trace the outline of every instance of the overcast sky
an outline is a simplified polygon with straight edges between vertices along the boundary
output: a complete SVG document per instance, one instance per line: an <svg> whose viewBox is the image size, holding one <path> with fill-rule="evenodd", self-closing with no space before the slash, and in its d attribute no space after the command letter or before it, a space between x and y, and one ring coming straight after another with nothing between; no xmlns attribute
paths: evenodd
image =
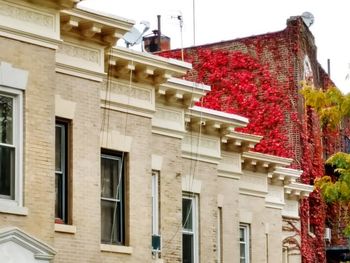
<svg viewBox="0 0 350 263"><path fill-rule="evenodd" d="M157 15L161 15L162 27L162 33L171 38L171 48L179 48L181 44L181 38L179 22L175 17L182 13L183 19L183 46L188 46L196 45L216 42L282 30L286 27L286 20L291 16L300 15L306 11L311 12L315 18L315 22L310 28L315 38L316 45L318 49L318 60L326 71L327 69L327 59L331 59L331 78L344 93L350 92L350 78L346 80L346 76L350 71L349 67L350 61L350 1L346 0L331 1L321 0L245 0L241 1L223 0L195 0L195 40L193 32L193 0L128 0L124 1L110 0L86 0L79 5L129 19L134 20L138 29L142 30L143 26L139 24L142 20L150 21L152 30L157 28ZM151 33L150 29L146 35Z"/></svg>

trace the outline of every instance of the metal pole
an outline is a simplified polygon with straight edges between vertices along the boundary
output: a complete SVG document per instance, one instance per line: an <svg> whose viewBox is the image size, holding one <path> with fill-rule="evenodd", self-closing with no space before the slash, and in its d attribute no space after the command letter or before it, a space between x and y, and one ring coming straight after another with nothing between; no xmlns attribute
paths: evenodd
<svg viewBox="0 0 350 263"><path fill-rule="evenodd" d="M196 39L195 37L196 33L196 29L195 14L195 0L193 0L193 44L195 47L196 43Z"/></svg>
<svg viewBox="0 0 350 263"><path fill-rule="evenodd" d="M158 51L161 51L161 16L159 15L157 15L158 27Z"/></svg>

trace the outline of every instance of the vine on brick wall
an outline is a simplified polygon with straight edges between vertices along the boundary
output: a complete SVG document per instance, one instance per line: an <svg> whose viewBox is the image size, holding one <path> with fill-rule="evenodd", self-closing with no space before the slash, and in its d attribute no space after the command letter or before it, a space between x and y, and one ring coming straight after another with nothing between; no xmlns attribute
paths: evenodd
<svg viewBox="0 0 350 263"><path fill-rule="evenodd" d="M292 55L300 51L297 39L291 43L291 51L282 57L281 53L278 49L279 43L278 35L264 35L259 38L247 39L244 44L249 48L249 54L238 51L208 48L185 49L185 60L193 64L193 71L189 72L186 79L211 85L211 91L202 99L203 106L208 108L241 115L250 119L247 127L238 129L239 131L264 136L260 143L255 146L255 151L294 159L293 168L298 168L304 171L301 177L301 182L309 184L316 178L323 175L323 166L321 136L321 131L317 122L317 118L311 109L306 109L304 115L300 117L297 106L298 94L297 87L300 83L295 83ZM304 263L325 262L324 238L325 208L319 193L315 192L309 198L302 198L300 206L301 229L297 231L302 240L300 248ZM266 56L272 57L273 71L276 73L283 70L287 71L288 79L280 81L272 76L271 65L263 65L258 61L263 61ZM162 56L180 59L181 55L180 50L161 52ZM301 160L296 160L295 156L295 143L301 143ZM298 134L300 141L292 142L287 133ZM314 226L315 236L309 234L309 222ZM312 216L310 218L310 208Z"/></svg>

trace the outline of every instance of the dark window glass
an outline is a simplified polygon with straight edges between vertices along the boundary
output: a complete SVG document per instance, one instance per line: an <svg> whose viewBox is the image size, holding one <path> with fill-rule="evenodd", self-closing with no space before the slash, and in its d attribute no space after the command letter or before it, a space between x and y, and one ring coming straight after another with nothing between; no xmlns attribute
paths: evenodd
<svg viewBox="0 0 350 263"><path fill-rule="evenodd" d="M55 204L55 213L56 223L68 223L68 148L68 123L64 122L56 122L55 135L55 191L56 195Z"/></svg>
<svg viewBox="0 0 350 263"><path fill-rule="evenodd" d="M193 253L194 249L194 245L193 234L183 234L183 263L193 263L194 261L194 257Z"/></svg>
<svg viewBox="0 0 350 263"><path fill-rule="evenodd" d="M192 207L192 199L187 199L183 198L182 203L182 214L183 228L187 230L192 230L193 226L192 225L192 212L193 214Z"/></svg>
<svg viewBox="0 0 350 263"><path fill-rule="evenodd" d="M15 148L0 145L0 195L6 198L13 199L14 199L14 189L15 167Z"/></svg>
<svg viewBox="0 0 350 263"><path fill-rule="evenodd" d="M13 139L13 114L14 98L4 95L0 95L0 196L3 198L14 199L15 170L15 153L16 151Z"/></svg>

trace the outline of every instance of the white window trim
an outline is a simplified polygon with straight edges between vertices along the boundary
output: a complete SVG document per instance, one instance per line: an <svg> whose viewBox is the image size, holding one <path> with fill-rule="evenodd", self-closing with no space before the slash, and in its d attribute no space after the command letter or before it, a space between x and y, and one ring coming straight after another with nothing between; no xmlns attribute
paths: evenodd
<svg viewBox="0 0 350 263"><path fill-rule="evenodd" d="M15 163L15 189L14 200L0 198L0 212L7 213L23 215L29 214L27 208L23 207L23 94L21 90L0 86L0 94L5 94L13 97L14 105L14 111L13 134L14 141L13 144L16 148Z"/></svg>
<svg viewBox="0 0 350 263"><path fill-rule="evenodd" d="M194 263L198 263L199 261L199 213L198 200L198 196L197 194L193 194L185 193L182 198L184 199L188 199L192 200L192 217L193 229L192 231L188 231L183 228L181 233L185 234L183 233L193 234L194 245L194 249L193 253L194 257Z"/></svg>
<svg viewBox="0 0 350 263"><path fill-rule="evenodd" d="M240 244L244 243L245 245L245 259L246 259L245 263L250 263L250 225L248 224L240 224L239 229L243 229L244 231L244 242L240 241L239 242ZM241 255L240 256L241 258Z"/></svg>
<svg viewBox="0 0 350 263"><path fill-rule="evenodd" d="M159 230L159 189L158 185L159 181L159 171L157 171L153 170L152 173L152 235L159 235L160 231Z"/></svg>

